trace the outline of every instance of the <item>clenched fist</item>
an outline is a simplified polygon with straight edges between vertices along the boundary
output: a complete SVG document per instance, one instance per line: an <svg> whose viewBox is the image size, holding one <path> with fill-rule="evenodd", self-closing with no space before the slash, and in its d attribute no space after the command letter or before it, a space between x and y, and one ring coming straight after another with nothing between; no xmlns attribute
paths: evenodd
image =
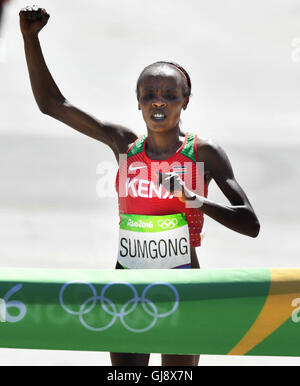
<svg viewBox="0 0 300 386"><path fill-rule="evenodd" d="M170 172L166 173L158 172L158 176L157 185L161 185L168 191L172 194L180 199L184 200L184 193L183 195L184 189L184 184L182 180L178 175L176 172Z"/></svg>
<svg viewBox="0 0 300 386"><path fill-rule="evenodd" d="M173 172L163 173L159 171L158 173L157 186L161 185L169 192L176 197L182 202L190 201L194 201L196 198L195 194L186 187L184 182L183 181L176 172ZM202 206L198 202L197 207L198 207Z"/></svg>
<svg viewBox="0 0 300 386"><path fill-rule="evenodd" d="M49 19L50 15L46 11L46 10L35 5L31 7L22 8L19 14L20 18L20 28L23 35L37 35L40 31L47 23Z"/></svg>

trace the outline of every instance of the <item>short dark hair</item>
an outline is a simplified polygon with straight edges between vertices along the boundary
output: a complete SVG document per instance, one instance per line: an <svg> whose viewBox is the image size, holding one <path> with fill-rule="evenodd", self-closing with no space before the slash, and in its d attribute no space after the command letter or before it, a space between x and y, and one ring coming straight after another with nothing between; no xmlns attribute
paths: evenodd
<svg viewBox="0 0 300 386"><path fill-rule="evenodd" d="M151 64L144 68L139 77L137 81L136 90L137 97L139 97L139 88L142 77L145 71L153 66L155 66L159 64L164 64L173 66L177 68L181 73L184 78L185 78L183 90L183 95L188 98L191 94L191 80L189 75L185 69L181 66L178 64L174 62L164 61L158 61L156 62Z"/></svg>

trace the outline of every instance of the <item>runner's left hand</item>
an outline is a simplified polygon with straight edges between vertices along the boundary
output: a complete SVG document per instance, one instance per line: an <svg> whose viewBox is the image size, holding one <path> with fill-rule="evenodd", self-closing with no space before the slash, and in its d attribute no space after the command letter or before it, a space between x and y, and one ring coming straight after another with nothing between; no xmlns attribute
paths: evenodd
<svg viewBox="0 0 300 386"><path fill-rule="evenodd" d="M175 172L167 172L169 173L158 172L158 178L157 183L158 187L161 185L168 191L176 197L178 197L181 201L185 202L185 197L184 193L185 187L184 183L177 173Z"/></svg>

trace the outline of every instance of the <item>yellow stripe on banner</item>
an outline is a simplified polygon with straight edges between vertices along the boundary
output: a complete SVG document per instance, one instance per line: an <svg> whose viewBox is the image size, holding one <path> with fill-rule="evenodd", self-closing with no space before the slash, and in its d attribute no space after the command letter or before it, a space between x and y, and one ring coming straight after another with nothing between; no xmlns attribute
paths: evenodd
<svg viewBox="0 0 300 386"><path fill-rule="evenodd" d="M228 354L229 355L244 355L270 335L284 323L292 314L292 307L291 309L292 300L300 295L300 268L294 268L292 269L271 269L271 280L269 293L263 308L252 326L244 336Z"/></svg>

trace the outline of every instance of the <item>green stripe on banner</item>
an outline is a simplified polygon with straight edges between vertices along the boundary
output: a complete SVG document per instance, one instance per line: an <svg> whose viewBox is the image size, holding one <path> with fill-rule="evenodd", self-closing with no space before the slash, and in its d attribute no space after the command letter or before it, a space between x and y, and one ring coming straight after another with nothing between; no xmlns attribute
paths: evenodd
<svg viewBox="0 0 300 386"><path fill-rule="evenodd" d="M137 232L159 232L172 230L186 225L187 221L184 213L177 213L179 214L174 214L159 216L138 215L130 214L120 214L121 219L120 228L121 229Z"/></svg>
<svg viewBox="0 0 300 386"><path fill-rule="evenodd" d="M269 336L259 344L247 353L246 355L257 355L255 356L263 355L267 352L272 356L279 356L283 355L288 356L300 356L300 325L293 322L290 317L285 323L276 330Z"/></svg>
<svg viewBox="0 0 300 386"><path fill-rule="evenodd" d="M6 322L0 322L0 346L10 348L50 349L183 354L225 354L241 351L250 355L300 355L298 326L290 317L295 310L292 306L283 282L278 286L271 285L271 269L189 270L65 270L2 268L0 272L0 298L4 300L0 306L6 308ZM285 294L280 298L288 303L280 305L280 315L282 322L273 331L268 327L275 314L264 314L270 303L276 313L276 298L278 289ZM281 270L277 270L274 281L280 280ZM297 282L300 289L300 274L297 273ZM262 329L257 327L262 320L264 324ZM284 313L290 310L290 316ZM284 280L289 280L285 274ZM250 347L253 342L256 347Z"/></svg>

